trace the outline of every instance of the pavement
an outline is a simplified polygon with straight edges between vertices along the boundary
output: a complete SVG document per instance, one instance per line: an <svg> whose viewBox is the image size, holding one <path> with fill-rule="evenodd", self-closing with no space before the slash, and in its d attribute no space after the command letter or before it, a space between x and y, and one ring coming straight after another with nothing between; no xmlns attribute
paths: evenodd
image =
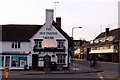
<svg viewBox="0 0 120 80"><path fill-rule="evenodd" d="M42 71L34 70L23 71L19 71L19 75L20 74L29 75L34 75L47 74L73 74L86 73L90 73L103 72L103 70L99 68L90 68L87 66L83 66L75 63L74 62L72 66L71 64L69 70L55 71L48 71L50 70L46 71ZM10 73L9 74L15 73L14 74L18 72L18 71L10 71ZM76 60L79 61L84 61L82 60Z"/></svg>
<svg viewBox="0 0 120 80"><path fill-rule="evenodd" d="M35 71L31 70L27 71L24 71L24 75L35 75L48 74L75 74L86 73L90 73L103 72L102 70L88 69L78 70L77 67L75 71L75 69L69 70L55 71ZM22 71L22 73L23 73L23 72Z"/></svg>
<svg viewBox="0 0 120 80"><path fill-rule="evenodd" d="M24 75L34 75L47 74L73 74L86 73L90 73L103 72L104 70L98 67L96 68L91 68L88 66L83 66L74 62L73 65L70 65L69 70L55 71L48 71L50 70L46 71L40 71L34 70L24 71ZM75 59L77 60L75 61L81 61L79 62L84 61L79 59L80 60ZM88 64L88 63L87 62L87 64ZM21 71L21 73L22 73L22 72Z"/></svg>
<svg viewBox="0 0 120 80"><path fill-rule="evenodd" d="M90 68L90 66L89 61L88 61L81 59L75 59L75 61L71 67L70 68L72 69L69 69L75 72L86 73L102 72L104 71L104 70L100 68L102 67L98 66L95 68ZM86 62L83 64L81 63ZM85 64L85 65L84 66L84 64Z"/></svg>

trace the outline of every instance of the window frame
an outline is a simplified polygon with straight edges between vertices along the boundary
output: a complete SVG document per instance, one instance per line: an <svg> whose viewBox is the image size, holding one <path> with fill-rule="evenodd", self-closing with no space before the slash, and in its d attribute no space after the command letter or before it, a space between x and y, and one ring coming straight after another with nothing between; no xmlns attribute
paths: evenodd
<svg viewBox="0 0 120 80"><path fill-rule="evenodd" d="M11 47L11 48L16 49L22 48L21 47L21 42L12 42Z"/></svg>
<svg viewBox="0 0 120 80"><path fill-rule="evenodd" d="M66 64L66 55L57 55L57 64Z"/></svg>
<svg viewBox="0 0 120 80"><path fill-rule="evenodd" d="M43 39L34 39L34 47L37 48L42 48L42 43Z"/></svg>
<svg viewBox="0 0 120 80"><path fill-rule="evenodd" d="M57 41L57 48L64 48L65 46L65 41Z"/></svg>

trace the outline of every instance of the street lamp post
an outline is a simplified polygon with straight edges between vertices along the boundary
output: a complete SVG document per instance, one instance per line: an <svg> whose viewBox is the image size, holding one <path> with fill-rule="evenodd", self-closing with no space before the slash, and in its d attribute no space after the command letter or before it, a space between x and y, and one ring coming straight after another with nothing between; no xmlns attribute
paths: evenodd
<svg viewBox="0 0 120 80"><path fill-rule="evenodd" d="M76 28L83 28L81 27L73 27L72 30L72 39L73 37L73 30Z"/></svg>
<svg viewBox="0 0 120 80"><path fill-rule="evenodd" d="M118 53L119 57L118 60L119 58L118 62L120 63L120 41L118 41Z"/></svg>
<svg viewBox="0 0 120 80"><path fill-rule="evenodd" d="M73 30L77 28L83 28L81 27L73 27L72 30L72 40L74 40L73 35ZM74 52L74 42L72 45L72 54L73 56L71 57L74 57L73 52L74 54L73 50ZM76 72L76 69L75 58L74 59L75 70Z"/></svg>

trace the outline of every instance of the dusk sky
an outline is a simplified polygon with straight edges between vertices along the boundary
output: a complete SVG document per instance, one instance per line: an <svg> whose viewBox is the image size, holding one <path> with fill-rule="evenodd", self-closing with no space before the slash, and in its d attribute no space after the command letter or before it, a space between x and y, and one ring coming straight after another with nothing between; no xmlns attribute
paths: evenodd
<svg viewBox="0 0 120 80"><path fill-rule="evenodd" d="M105 31L105 28L108 27L111 29L109 30L113 29L118 28L118 1L120 0L0 0L0 24L34 24L43 25L45 22L45 9L55 9L55 3L53 3L57 1L60 2L56 4L56 17L61 17L62 28L70 37L72 34L72 27L77 27L81 26L83 28L79 29L74 29L74 38L77 39L83 38L87 40L92 40L99 34L104 31Z"/></svg>

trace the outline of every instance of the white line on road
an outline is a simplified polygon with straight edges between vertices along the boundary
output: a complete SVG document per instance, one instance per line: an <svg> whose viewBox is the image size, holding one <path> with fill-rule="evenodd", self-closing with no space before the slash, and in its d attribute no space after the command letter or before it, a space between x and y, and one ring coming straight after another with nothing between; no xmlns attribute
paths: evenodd
<svg viewBox="0 0 120 80"><path fill-rule="evenodd" d="M71 70L79 70L79 68L74 68Z"/></svg>
<svg viewBox="0 0 120 80"><path fill-rule="evenodd" d="M100 79L100 80L104 80L104 79L101 73L97 73Z"/></svg>

